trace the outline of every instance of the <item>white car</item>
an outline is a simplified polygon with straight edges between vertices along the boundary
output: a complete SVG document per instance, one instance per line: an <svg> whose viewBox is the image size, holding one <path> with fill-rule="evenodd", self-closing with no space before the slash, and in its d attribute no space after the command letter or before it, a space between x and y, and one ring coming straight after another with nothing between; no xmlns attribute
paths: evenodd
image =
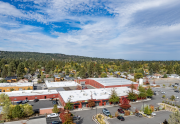
<svg viewBox="0 0 180 124"><path fill-rule="evenodd" d="M163 92L162 90L161 94L165 94L164 90Z"/></svg>
<svg viewBox="0 0 180 124"><path fill-rule="evenodd" d="M156 116L156 113L154 112L151 113L152 116Z"/></svg>
<svg viewBox="0 0 180 124"><path fill-rule="evenodd" d="M56 113L52 113L46 116L50 118L51 117L58 117L58 114Z"/></svg>
<svg viewBox="0 0 180 124"><path fill-rule="evenodd" d="M176 99L179 99L179 97L175 95L174 95Z"/></svg>

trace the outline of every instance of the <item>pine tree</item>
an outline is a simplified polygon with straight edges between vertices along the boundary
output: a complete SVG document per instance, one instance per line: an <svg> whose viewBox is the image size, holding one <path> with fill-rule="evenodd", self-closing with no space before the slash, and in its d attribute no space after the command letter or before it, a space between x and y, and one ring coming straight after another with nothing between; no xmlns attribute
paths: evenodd
<svg viewBox="0 0 180 124"><path fill-rule="evenodd" d="M6 66L4 66L2 70L1 77L5 78L6 76L7 78L8 72Z"/></svg>
<svg viewBox="0 0 180 124"><path fill-rule="evenodd" d="M119 97L117 95L116 91L114 89L111 91L111 95L109 99L109 102L111 102L115 104L117 102L119 102Z"/></svg>
<svg viewBox="0 0 180 124"><path fill-rule="evenodd" d="M98 75L102 74L101 73L101 68L99 63L98 62L95 66L95 71L97 74Z"/></svg>
<svg viewBox="0 0 180 124"><path fill-rule="evenodd" d="M16 70L16 66L14 61L13 61L9 64L8 69L8 76L14 76Z"/></svg>
<svg viewBox="0 0 180 124"><path fill-rule="evenodd" d="M92 61L89 65L88 72L89 77L93 77L94 73L94 63Z"/></svg>
<svg viewBox="0 0 180 124"><path fill-rule="evenodd" d="M153 96L153 92L151 88L149 87L146 92L147 94L147 96L152 97Z"/></svg>
<svg viewBox="0 0 180 124"><path fill-rule="evenodd" d="M85 77L86 79L86 72L84 68L81 68L79 76L84 79Z"/></svg>
<svg viewBox="0 0 180 124"><path fill-rule="evenodd" d="M25 72L24 68L24 64L22 63L21 62L18 66L17 71L17 76L19 77L23 77L23 75Z"/></svg>
<svg viewBox="0 0 180 124"><path fill-rule="evenodd" d="M59 111L58 107L56 106L58 105L54 105L53 110L52 108L53 113L58 113Z"/></svg>
<svg viewBox="0 0 180 124"><path fill-rule="evenodd" d="M69 110L73 109L72 105L74 104L69 101L71 100L68 100L68 101L64 107L64 109Z"/></svg>

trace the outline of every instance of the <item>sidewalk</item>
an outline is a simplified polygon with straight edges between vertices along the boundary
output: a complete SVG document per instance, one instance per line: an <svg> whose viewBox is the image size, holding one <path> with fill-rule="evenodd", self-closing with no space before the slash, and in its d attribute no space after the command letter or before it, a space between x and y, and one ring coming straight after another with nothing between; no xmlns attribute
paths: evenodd
<svg viewBox="0 0 180 124"><path fill-rule="evenodd" d="M98 108L97 109L101 108L105 108L106 106L106 108L111 107L115 107L119 106L119 104L113 105L114 104L111 105L99 106L92 108L94 109ZM91 108L87 107L83 108L81 108L73 110L71 110L71 112L80 111L87 110L91 110ZM146 101L150 101L152 99L148 99L144 100L140 100L135 102L130 102L130 104L134 103L132 104L141 102Z"/></svg>
<svg viewBox="0 0 180 124"><path fill-rule="evenodd" d="M39 119L34 119L30 120L26 121L28 120L15 121L10 122L6 122L3 124L22 124L22 122L27 122L27 124L46 124L46 118L41 118Z"/></svg>

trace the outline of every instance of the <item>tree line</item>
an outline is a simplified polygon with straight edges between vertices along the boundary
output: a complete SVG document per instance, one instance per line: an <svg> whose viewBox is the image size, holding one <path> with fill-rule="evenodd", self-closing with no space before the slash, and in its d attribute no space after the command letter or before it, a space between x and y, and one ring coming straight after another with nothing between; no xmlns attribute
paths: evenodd
<svg viewBox="0 0 180 124"><path fill-rule="evenodd" d="M144 76L149 75L147 74L151 75L155 73L163 74L175 74L175 73L180 75L180 61L131 61L123 60L94 58L77 56L71 56L60 54L52 54L28 52L11 52L1 51L0 54L0 71L1 77L6 78L4 77L11 76L17 76L22 79L25 74L31 74L33 75L38 69L40 72L40 77L42 74L42 70L45 70L45 73L50 75L57 74L64 72L67 76L68 75L75 77L75 78L79 76L82 78L97 77L106 77L108 73L112 73L116 71L126 72L126 74L135 73L140 73ZM71 73L74 69L77 73Z"/></svg>

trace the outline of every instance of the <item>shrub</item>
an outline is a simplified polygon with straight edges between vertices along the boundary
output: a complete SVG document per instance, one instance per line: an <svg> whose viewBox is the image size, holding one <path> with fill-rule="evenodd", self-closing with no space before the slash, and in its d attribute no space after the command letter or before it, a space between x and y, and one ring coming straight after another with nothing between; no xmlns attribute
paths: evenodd
<svg viewBox="0 0 180 124"><path fill-rule="evenodd" d="M167 96L163 95L162 98L165 98Z"/></svg>
<svg viewBox="0 0 180 124"><path fill-rule="evenodd" d="M177 107L180 108L180 105Z"/></svg>
<svg viewBox="0 0 180 124"><path fill-rule="evenodd" d="M161 102L164 103L164 101Z"/></svg>
<svg viewBox="0 0 180 124"><path fill-rule="evenodd" d="M118 115L118 110L115 114L115 117L119 116Z"/></svg>
<svg viewBox="0 0 180 124"><path fill-rule="evenodd" d="M109 115L110 118L112 118L112 115Z"/></svg>
<svg viewBox="0 0 180 124"><path fill-rule="evenodd" d="M174 104L171 105L176 106Z"/></svg>

